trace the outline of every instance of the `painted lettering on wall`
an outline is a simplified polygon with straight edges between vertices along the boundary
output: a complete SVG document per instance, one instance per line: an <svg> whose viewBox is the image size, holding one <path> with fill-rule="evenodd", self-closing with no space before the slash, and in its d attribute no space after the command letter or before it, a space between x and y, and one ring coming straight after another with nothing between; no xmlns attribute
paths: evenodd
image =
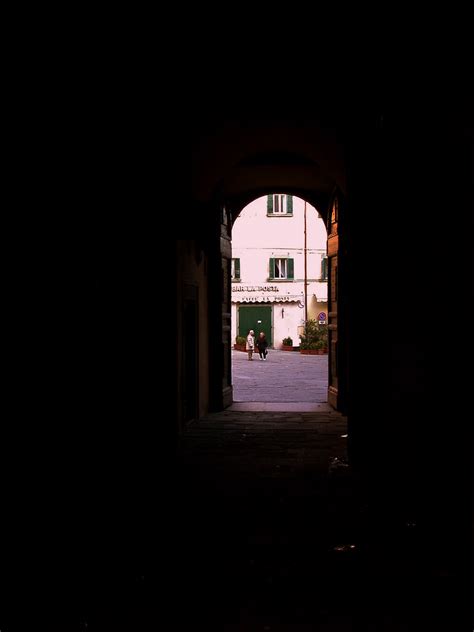
<svg viewBox="0 0 474 632"><path fill-rule="evenodd" d="M267 286L232 286L232 292L249 291L266 291L279 292L279 287L277 286L265 285Z"/></svg>

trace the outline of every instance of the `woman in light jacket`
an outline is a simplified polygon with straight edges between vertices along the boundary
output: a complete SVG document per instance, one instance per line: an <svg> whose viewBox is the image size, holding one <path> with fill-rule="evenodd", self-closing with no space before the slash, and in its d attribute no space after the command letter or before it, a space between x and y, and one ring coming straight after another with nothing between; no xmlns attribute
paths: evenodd
<svg viewBox="0 0 474 632"><path fill-rule="evenodd" d="M250 329L246 339L246 349L248 353L248 360L252 360L253 358L252 357L255 346L255 342L254 331Z"/></svg>

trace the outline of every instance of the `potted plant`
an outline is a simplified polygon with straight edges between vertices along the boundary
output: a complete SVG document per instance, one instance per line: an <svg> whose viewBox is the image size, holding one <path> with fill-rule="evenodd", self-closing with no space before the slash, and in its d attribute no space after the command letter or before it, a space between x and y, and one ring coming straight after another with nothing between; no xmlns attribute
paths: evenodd
<svg viewBox="0 0 474 632"><path fill-rule="evenodd" d="M288 336L282 340L282 344L281 349L285 351L293 351L293 342L292 338Z"/></svg>
<svg viewBox="0 0 474 632"><path fill-rule="evenodd" d="M246 351L246 337L237 335L235 340L234 349L240 351Z"/></svg>
<svg viewBox="0 0 474 632"><path fill-rule="evenodd" d="M317 354L321 355L324 354L324 343L321 339L316 342L316 346Z"/></svg>
<svg viewBox="0 0 474 632"><path fill-rule="evenodd" d="M328 353L328 328L327 324L323 324L325 325L319 325L318 329L319 333L318 335L320 343L321 343L321 349L322 353Z"/></svg>
<svg viewBox="0 0 474 632"><path fill-rule="evenodd" d="M300 346L300 352L304 354L323 354L325 347L327 351L327 325L320 325L315 319L311 319L306 322L303 334L299 336L301 341Z"/></svg>
<svg viewBox="0 0 474 632"><path fill-rule="evenodd" d="M300 345L300 353L305 354L317 355L320 354L319 342L318 341L312 342L304 342L302 341Z"/></svg>

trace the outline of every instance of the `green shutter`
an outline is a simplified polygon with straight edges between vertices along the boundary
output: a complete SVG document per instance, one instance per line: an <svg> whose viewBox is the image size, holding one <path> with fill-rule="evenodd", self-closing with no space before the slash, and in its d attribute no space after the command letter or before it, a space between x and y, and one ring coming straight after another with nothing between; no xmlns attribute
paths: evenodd
<svg viewBox="0 0 474 632"><path fill-rule="evenodd" d="M327 279L327 257L323 257L322 259L321 266L321 277L323 280Z"/></svg>
<svg viewBox="0 0 474 632"><path fill-rule="evenodd" d="M287 195L287 214L293 214L293 196L291 195Z"/></svg>
<svg viewBox="0 0 474 632"><path fill-rule="evenodd" d="M287 278L290 279L294 279L294 259L290 258L287 261Z"/></svg>
<svg viewBox="0 0 474 632"><path fill-rule="evenodd" d="M275 260L274 258L270 258L269 263L269 277L270 279L274 279L275 277Z"/></svg>
<svg viewBox="0 0 474 632"><path fill-rule="evenodd" d="M240 258L236 258L235 260L234 267L234 271L235 277L236 279L240 279Z"/></svg>
<svg viewBox="0 0 474 632"><path fill-rule="evenodd" d="M273 195L268 195L267 198L267 214L272 214L273 212Z"/></svg>

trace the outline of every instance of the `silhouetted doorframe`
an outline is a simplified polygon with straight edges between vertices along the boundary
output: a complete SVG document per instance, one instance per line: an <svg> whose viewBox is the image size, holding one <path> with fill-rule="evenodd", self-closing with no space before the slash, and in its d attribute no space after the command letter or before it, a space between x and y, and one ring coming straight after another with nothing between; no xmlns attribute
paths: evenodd
<svg viewBox="0 0 474 632"><path fill-rule="evenodd" d="M327 234L328 278L328 348L329 357L328 370L328 403L335 409L345 413L347 406L348 345L348 338L346 334L346 326L349 306L345 272L348 261L348 252L345 246L343 221L344 215L344 201L340 192L336 190L331 197L327 214Z"/></svg>
<svg viewBox="0 0 474 632"><path fill-rule="evenodd" d="M182 360L183 372L183 382L182 386L183 398L183 422L188 423L198 418L199 414L199 348L198 297L198 287L187 284L184 286L183 309L183 344L182 348L183 356Z"/></svg>

